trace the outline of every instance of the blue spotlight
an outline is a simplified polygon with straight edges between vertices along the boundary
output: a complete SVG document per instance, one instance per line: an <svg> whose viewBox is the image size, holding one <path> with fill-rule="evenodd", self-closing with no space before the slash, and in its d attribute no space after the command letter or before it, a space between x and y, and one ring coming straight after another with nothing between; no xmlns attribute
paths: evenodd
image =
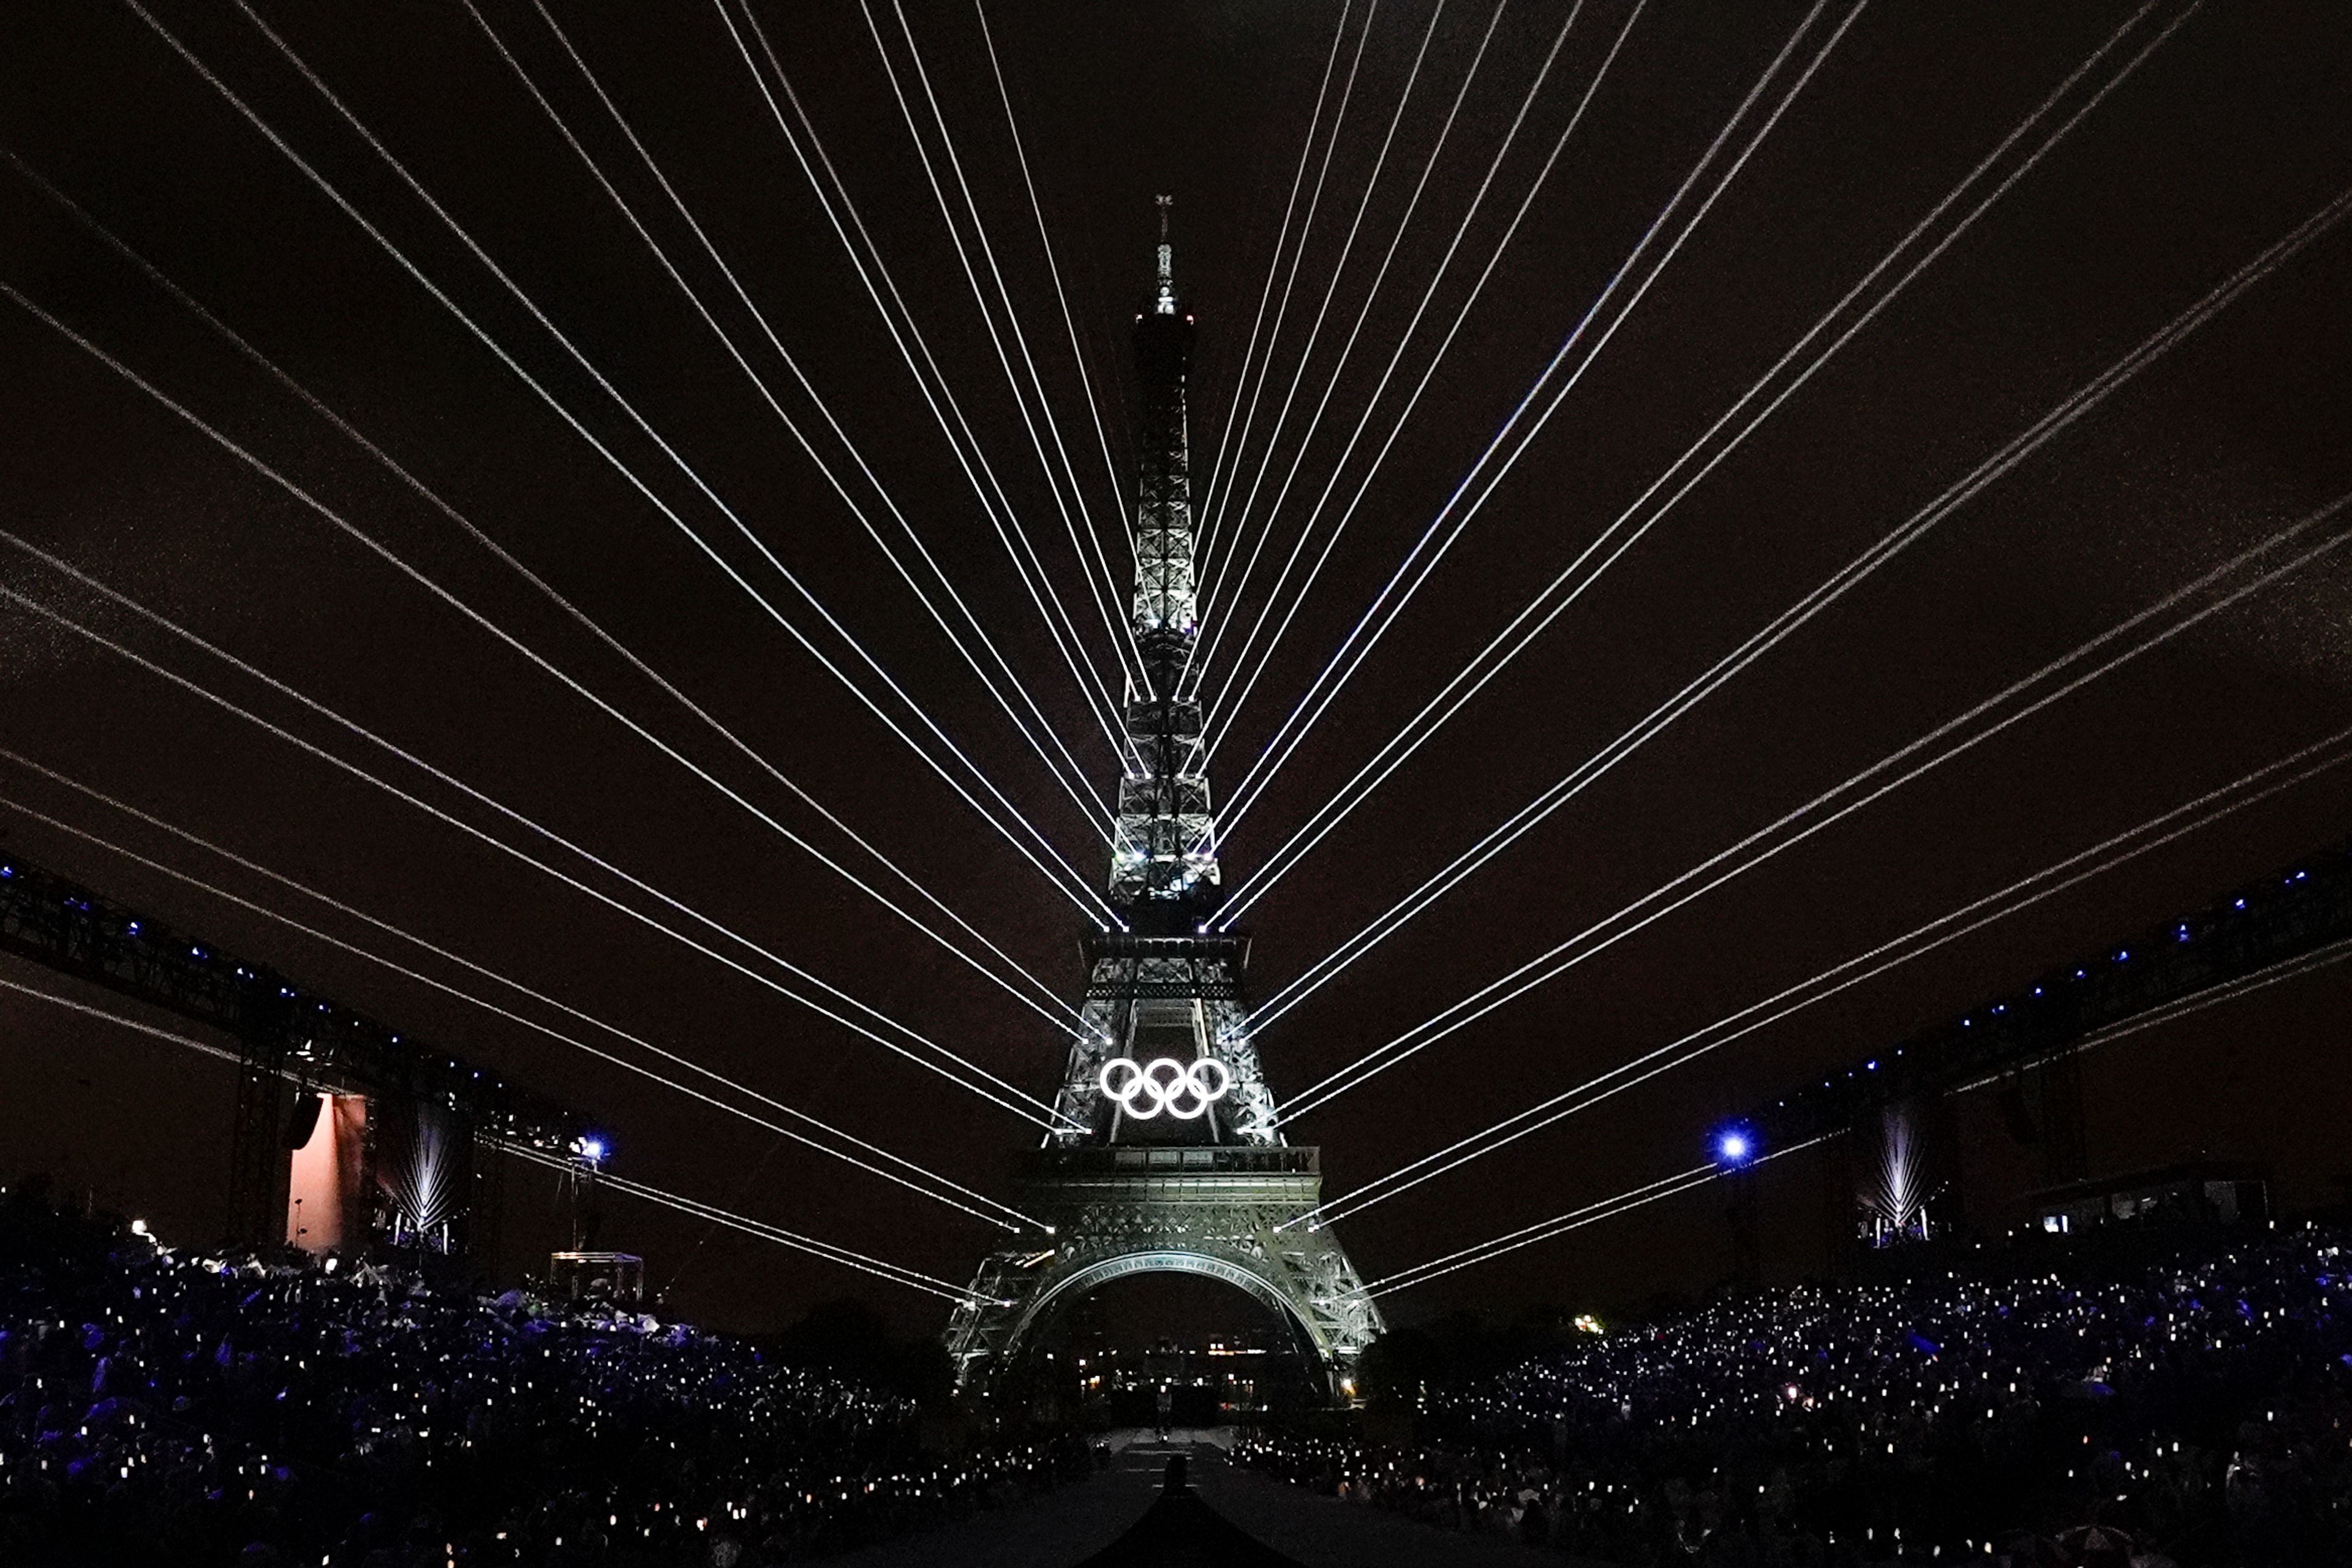
<svg viewBox="0 0 2352 1568"><path fill-rule="evenodd" d="M575 1151L585 1163L592 1166L601 1165L608 1152L608 1146L601 1137L591 1135L578 1140L574 1146Z"/></svg>
<svg viewBox="0 0 2352 1568"><path fill-rule="evenodd" d="M1746 1128L1734 1127L1723 1130L1717 1133L1714 1142L1715 1152L1719 1163L1727 1167L1738 1167L1750 1163L1754 1157L1757 1141Z"/></svg>

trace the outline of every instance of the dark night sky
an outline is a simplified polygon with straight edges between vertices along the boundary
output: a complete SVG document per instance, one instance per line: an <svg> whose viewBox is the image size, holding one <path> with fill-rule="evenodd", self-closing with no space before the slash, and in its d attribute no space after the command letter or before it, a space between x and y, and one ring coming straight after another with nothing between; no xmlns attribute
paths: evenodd
<svg viewBox="0 0 2352 1568"><path fill-rule="evenodd" d="M2339 5L2210 4L1249 917L1260 994L1297 973L2352 180L2352 34ZM2331 233L1260 1040L1277 1093L1292 1092L2352 486L2352 232ZM1075 911L122 5L18 4L6 9L0 138L1023 962L1073 994L1080 980ZM1061 1056L1030 1015L11 304L0 303L0 483L7 525L251 662L1039 1094ZM1335 1192L2352 723L2352 574L2324 563L2249 600L1336 1102L1298 1129ZM2134 7L2115 4L1919 5L1877 0L1655 285L1260 805L1230 840L1229 880L1246 873ZM893 1147L998 1192L1023 1124L643 927L13 607L0 613L0 743ZM1094 881L1101 855L1082 821L455 0L262 13L940 724ZM1338 17L1331 5L997 3L991 16L1087 358L1124 472L1126 325L1149 283L1151 195L1177 197L1179 267L1200 334L1192 436L1206 470ZM1230 786L1707 142L1804 8L1653 0L1237 724L1216 772ZM554 12L1037 700L1107 786L1108 753L712 8L558 3ZM1722 1114L2343 835L2352 769L2321 777L1353 1222L1343 1234L1368 1276L1681 1169ZM948 1277L961 1277L991 1233L764 1133L1 808L7 845L592 1109L611 1126L620 1171ZM0 169L0 275L800 830L828 832L16 175ZM2092 1159L2125 1170L2200 1152L2271 1162L2291 1206L2335 1200L2351 1097L2339 1037L2351 981L2333 971L2094 1058ZM218 1064L0 993L0 1173L45 1167L184 1237L219 1224L231 1075ZM1069 548L856 3L763 7L760 14L881 249L1066 594L1084 594ZM155 13L699 530L730 531L231 6L163 0ZM1112 502L971 10L932 0L908 8L1091 504ZM1565 13L1555 0L1513 0L1301 481L1321 482ZM1702 1285L1725 1267L1718 1201L1703 1193L1397 1299L1405 1314ZM612 1234L645 1254L688 1314L756 1327L861 1291L913 1326L938 1304L729 1234L613 1205ZM1384 0L1275 359L1278 389L1304 339L1428 17L1429 0ZM1341 274L1305 395L1318 394L1491 14L1485 0L1452 0ZM484 12L780 389L785 377L529 5L487 0ZM1442 321L1497 237L1630 8L1591 0L1442 292ZM358 742L7 552L0 584L90 616L152 657L360 761ZM360 940L342 918L8 764L0 794ZM1799 1268L1816 1198L1790 1171L1773 1197L1783 1267ZM2031 1179L1990 1136L1971 1142L1970 1193L1990 1205ZM512 1187L518 1248L554 1227L552 1194L534 1178ZM490 826L452 793L394 763L384 775ZM780 583L738 540L720 547L764 588ZM1286 551L1305 510L1294 500L1273 525Z"/></svg>

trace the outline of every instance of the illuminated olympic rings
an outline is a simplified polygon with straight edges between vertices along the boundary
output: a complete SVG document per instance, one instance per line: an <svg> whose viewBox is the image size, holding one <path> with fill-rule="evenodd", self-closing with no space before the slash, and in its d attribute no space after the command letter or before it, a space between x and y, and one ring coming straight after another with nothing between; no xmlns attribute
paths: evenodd
<svg viewBox="0 0 2352 1568"><path fill-rule="evenodd" d="M1105 1062L1097 1079L1100 1091L1118 1104L1125 1116L1137 1121L1152 1120L1163 1112L1180 1121L1202 1117L1230 1089L1231 1074L1223 1062L1206 1056L1187 1064L1171 1058L1158 1058L1144 1065L1124 1056Z"/></svg>

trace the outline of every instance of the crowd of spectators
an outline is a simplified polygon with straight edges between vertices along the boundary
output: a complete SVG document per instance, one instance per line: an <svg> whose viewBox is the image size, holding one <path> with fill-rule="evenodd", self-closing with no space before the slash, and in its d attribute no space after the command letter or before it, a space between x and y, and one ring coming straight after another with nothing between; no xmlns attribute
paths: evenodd
<svg viewBox="0 0 2352 1568"><path fill-rule="evenodd" d="M1452 1529L1502 1533L1609 1564L1749 1568L1979 1562L1999 1568L2285 1568L2352 1562L2352 1239L2313 1227L2259 1234L2149 1267L1937 1269L1899 1284L1809 1286L1725 1297L1705 1309L1583 1336L1496 1371L1450 1376L1390 1350L1366 1368L1378 1394L1364 1426L1252 1435L1234 1457L1292 1481ZM61 1213L22 1186L0 1200L0 1563L223 1563L247 1568L452 1568L460 1563L690 1564L738 1568L816 1557L994 1506L1087 1473L1093 1458L1078 1436L976 1442L910 1394L764 1347L614 1308L560 1309L520 1292L483 1298L375 1266L271 1263L176 1252L117 1223Z"/></svg>
<svg viewBox="0 0 2352 1568"><path fill-rule="evenodd" d="M121 1226L59 1213L21 1188L0 1202L0 1563L237 1563L242 1568L440 1568L467 1563L695 1564L738 1568L817 1556L960 1516L1087 1472L1091 1459L1081 1441L963 1443L911 1399L787 1363L772 1351L611 1308L560 1311L518 1293L484 1299L377 1268L229 1260L172 1251Z"/></svg>
<svg viewBox="0 0 2352 1568"><path fill-rule="evenodd" d="M1489 1375L1391 1389L1386 1443L1349 1435L1265 1434L1243 1443L1235 1457L1295 1482L1458 1529L1502 1532L1613 1564L1855 1564L1896 1562L2278 1568L2352 1563L2352 1253L2336 1233L2301 1227L2147 1267L1937 1273L1899 1285L1812 1286L1745 1294L1639 1329L1606 1332Z"/></svg>

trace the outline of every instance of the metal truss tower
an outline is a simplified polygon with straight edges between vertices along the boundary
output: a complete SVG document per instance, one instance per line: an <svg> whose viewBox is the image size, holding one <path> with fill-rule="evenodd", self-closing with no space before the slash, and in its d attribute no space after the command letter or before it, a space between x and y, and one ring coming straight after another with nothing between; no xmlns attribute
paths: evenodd
<svg viewBox="0 0 2352 1568"><path fill-rule="evenodd" d="M373 1165L380 1137L414 1144L428 1124L444 1151L430 1214L399 1193L400 1173L392 1169L382 1220L405 1220L411 1235L438 1226L444 1255L494 1259L502 1163L490 1155L501 1147L556 1155L577 1150L590 1131L585 1118L336 1002L300 989L285 976L14 855L0 857L0 952L95 985L228 1037L236 1043L240 1074L231 1133L227 1241L272 1250L288 1243L288 1182L292 1148L310 1134L295 1108L314 1090L368 1100L366 1165ZM362 1184L372 1205L376 1184L371 1175Z"/></svg>
<svg viewBox="0 0 2352 1568"><path fill-rule="evenodd" d="M1329 1231L1294 1223L1320 1201L1319 1151L1286 1142L1241 1003L1247 938L1205 933L1222 893L1198 699L1182 697L1198 637L1185 395L1193 325L1175 294L1167 196L1161 196L1156 290L1133 335L1144 403L1134 536L1137 572L1130 625L1144 679L1130 678L1124 705L1126 742L1108 891L1125 929L1087 937L1084 1034L1073 1045L1056 1104L1061 1124L1023 1164L1020 1205L1055 1227L1046 1246L987 1258L947 1334L962 1388L1000 1386L1055 1314L1106 1281L1140 1272L1185 1272L1219 1279L1254 1296L1287 1321L1321 1364L1335 1396L1351 1395L1353 1362L1383 1325L1352 1264Z"/></svg>

